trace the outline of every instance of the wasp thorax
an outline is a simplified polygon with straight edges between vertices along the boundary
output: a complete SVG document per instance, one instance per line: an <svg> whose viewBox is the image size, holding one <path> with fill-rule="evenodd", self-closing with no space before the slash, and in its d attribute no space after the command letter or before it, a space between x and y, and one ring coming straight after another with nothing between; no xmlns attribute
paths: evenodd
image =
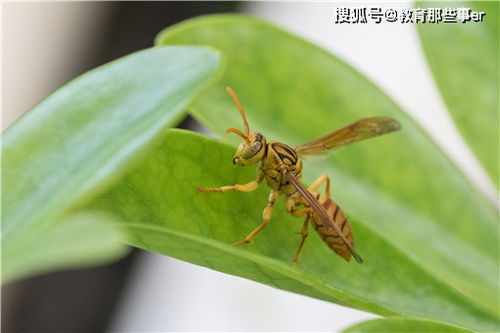
<svg viewBox="0 0 500 333"><path fill-rule="evenodd" d="M261 134L255 133L251 133L248 137L248 139L241 143L238 148L233 159L233 164L244 166L254 164L260 161L264 157L265 151L266 140Z"/></svg>

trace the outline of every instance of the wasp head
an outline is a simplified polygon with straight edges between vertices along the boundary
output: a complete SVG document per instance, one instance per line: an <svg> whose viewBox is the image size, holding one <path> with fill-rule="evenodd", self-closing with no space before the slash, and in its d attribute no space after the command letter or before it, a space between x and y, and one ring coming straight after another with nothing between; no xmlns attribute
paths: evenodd
<svg viewBox="0 0 500 333"><path fill-rule="evenodd" d="M248 138L248 142L246 141L242 142L237 149L233 159L233 164L238 165L244 166L254 164L260 161L264 157L266 148L266 140L264 136L260 134L256 133L251 133Z"/></svg>
<svg viewBox="0 0 500 333"><path fill-rule="evenodd" d="M236 134L243 138L244 140L238 147L233 159L233 164L244 166L253 164L259 162L264 157L266 148L266 140L263 135L256 133L250 133L248 124L242 107L236 95L230 87L226 87L226 90L232 98L242 117L244 126L245 133L243 133L239 130L234 128L229 128L226 132Z"/></svg>

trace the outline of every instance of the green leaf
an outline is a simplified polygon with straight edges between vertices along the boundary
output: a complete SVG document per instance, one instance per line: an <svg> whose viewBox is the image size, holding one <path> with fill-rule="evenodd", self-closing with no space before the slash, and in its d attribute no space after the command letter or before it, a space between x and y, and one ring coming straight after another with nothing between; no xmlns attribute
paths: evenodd
<svg viewBox="0 0 500 333"><path fill-rule="evenodd" d="M365 261L364 265L339 265L325 247L311 250L307 244L301 266L304 271L343 293L337 298L354 306L377 312L381 308L411 316L433 319L475 329L498 329L499 280L498 257L498 212L492 208L438 147L398 106L365 78L336 57L267 23L243 16L223 15L190 20L165 31L157 37L157 45L174 44L210 45L222 51L227 57L227 69L219 83L193 106L193 113L210 128L236 144L239 137L223 135L227 127L241 126L241 119L222 87L230 86L237 92L246 110L251 129L258 131L273 139L296 146L363 117L372 116L390 116L400 121L403 128L400 132L358 143L322 163L305 163L304 178L306 185L323 172L332 177L333 197L345 210L353 222L357 246ZM258 222L260 211L265 204L265 195L258 201L240 194L224 194L224 199L212 199L215 205L205 213L206 224L214 218L211 211L219 210L221 200L237 197L241 199L217 219L216 223L249 209L241 201L248 199L254 227ZM282 235L265 230L257 241L268 244L258 248L260 255L287 262L294 249L283 245ZM201 163L208 177L221 168L222 161L210 167ZM229 183L206 179L203 186L220 186ZM273 224L282 224L279 215L274 215ZM377 304L377 311L365 303ZM224 159L230 163L231 154ZM288 288L298 292L302 289Z"/></svg>
<svg viewBox="0 0 500 333"><path fill-rule="evenodd" d="M499 130L499 58L499 46L500 40L499 31L499 1L453 1L453 8L470 8L474 11L485 11L484 22L471 22L452 24L418 24L418 31L426 56L434 77L450 113L463 136L481 162L496 186L500 186L499 177L499 164L500 158L498 146ZM450 2L434 2L419 1L416 6L424 8L431 7L443 8L450 7Z"/></svg>
<svg viewBox="0 0 500 333"><path fill-rule="evenodd" d="M9 247L3 253L4 258L11 259L3 261L2 270L2 281L6 282L26 276L48 272L57 269L65 269L77 267L84 265L95 265L108 262L117 258L125 253L126 248L123 244L125 237L119 225L111 217L89 212L87 213L79 213L68 218L61 223L33 238L24 238L15 243L15 248Z"/></svg>
<svg viewBox="0 0 500 333"><path fill-rule="evenodd" d="M471 331L456 327L430 321L401 318L395 317L396 318L377 319L366 321L355 325L344 330L343 333L362 333L364 332L368 333L375 332L398 333L402 333L406 332L411 333L417 332L424 333L466 333Z"/></svg>
<svg viewBox="0 0 500 333"><path fill-rule="evenodd" d="M167 47L150 49L133 54L95 69L75 79L54 93L21 118L2 135L2 155L3 159L2 172L2 237L3 263L7 268L20 266L18 255L26 256L24 244L26 240L39 239L41 243L43 233L64 234L64 230L50 230L70 212L76 210L118 178L129 167L139 161L142 153L162 132L164 128L176 124L185 113L185 109L193 99L214 78L221 61L220 55L211 49L196 47ZM33 269L29 267L22 268L18 267L15 272L28 272ZM55 268L56 263L47 261L47 265ZM103 227L102 232L109 232L109 226Z"/></svg>
<svg viewBox="0 0 500 333"><path fill-rule="evenodd" d="M313 231L306 243L298 266L291 265L291 260L300 238L296 233L300 230L301 221L292 217L285 210L280 200L274 209L271 223L259 234L254 243L239 247L231 247L231 243L241 239L259 223L269 190L264 184L257 191L248 193L199 193L195 190L199 185L212 186L247 182L255 177L255 169L235 167L231 162L234 148L217 140L186 131L169 130L161 145L147 155L141 164L130 172L89 208L113 212L130 231L129 244L224 272L240 276L279 288L384 315L401 315L418 316L491 330L495 328L495 317L474 305L471 301L431 275L384 239L356 219L352 219L359 251L364 255L365 264L347 263L333 253Z"/></svg>

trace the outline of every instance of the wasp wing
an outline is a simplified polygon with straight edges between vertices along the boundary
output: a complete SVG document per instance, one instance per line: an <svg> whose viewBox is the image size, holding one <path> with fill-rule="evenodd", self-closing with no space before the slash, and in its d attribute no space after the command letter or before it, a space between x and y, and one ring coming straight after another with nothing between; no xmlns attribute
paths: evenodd
<svg viewBox="0 0 500 333"><path fill-rule="evenodd" d="M345 145L398 130L402 127L399 122L389 117L373 117L362 119L328 134L303 145L294 148L299 155L317 154L333 148Z"/></svg>
<svg viewBox="0 0 500 333"><path fill-rule="evenodd" d="M339 236L349 249L357 262L362 263L363 261L359 254L355 250L350 242L346 238L338 226L334 222L325 209L311 193L289 172L285 170L284 175L287 179L295 188L304 199L308 202L311 207L318 215L322 221L326 228L333 228Z"/></svg>

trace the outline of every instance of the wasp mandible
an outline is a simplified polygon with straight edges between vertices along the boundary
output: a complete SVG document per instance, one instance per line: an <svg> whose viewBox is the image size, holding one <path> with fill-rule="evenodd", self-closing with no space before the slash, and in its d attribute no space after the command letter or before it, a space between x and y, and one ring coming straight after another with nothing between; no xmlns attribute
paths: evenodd
<svg viewBox="0 0 500 333"><path fill-rule="evenodd" d="M327 176L322 175L306 189L300 182L302 175L302 156L322 153L330 149L395 131L401 128L399 122L389 117L374 117L361 119L355 122L298 147L291 147L283 143L275 141L267 142L265 137L258 133L251 133L244 111L238 98L231 88L226 87L243 120L244 132L234 128L229 128L226 133L233 133L241 137L243 141L238 147L233 159L233 164L243 166L259 163L257 179L246 184L239 184L214 188L198 187L199 192L225 192L233 190L247 192L255 190L265 179L271 190L267 205L264 209L262 223L246 236L243 240L233 243L233 245L240 245L248 243L270 222L273 208L277 199L281 194L285 194L285 204L287 211L296 217L305 217L300 233L302 237L298 247L293 257L293 262L297 264L298 258L308 234L308 227L310 222L324 242L335 252L349 262L352 255L358 263L362 263L362 259L354 248L353 237L350 224L344 212L330 197L330 181ZM322 195L317 190L325 182L325 191Z"/></svg>

